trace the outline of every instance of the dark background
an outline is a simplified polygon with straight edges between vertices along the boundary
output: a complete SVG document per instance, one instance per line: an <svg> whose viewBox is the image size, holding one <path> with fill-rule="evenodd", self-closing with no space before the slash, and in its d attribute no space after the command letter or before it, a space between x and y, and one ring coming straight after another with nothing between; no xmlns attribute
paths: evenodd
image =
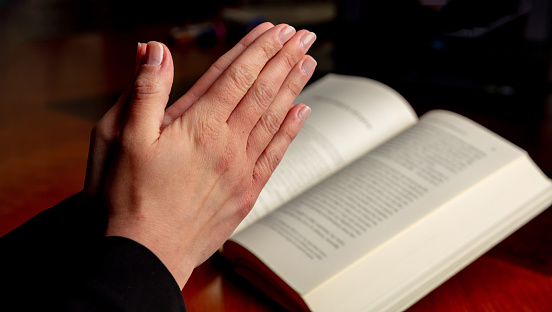
<svg viewBox="0 0 552 312"><path fill-rule="evenodd" d="M209 1L131 0L47 0L35 1L0 0L0 38L6 44L34 43L47 44L97 33L116 42L118 47L132 46L138 41L157 40L167 43L175 54L192 49L213 55L213 59L234 43L253 26L265 20L290 23L297 28L307 28L317 33L319 39L311 52L319 63L314 79L330 72L371 77L395 88L408 99L419 114L434 108L450 109L474 119L526 149L546 172L552 172L552 154L550 150L552 109L547 98L550 90L550 57L552 4L547 0L402 0L370 1L355 0L337 1L319 0L255 1L219 0ZM87 98L88 111L95 105L101 108L95 113L86 113L92 118L99 117L109 102L120 90L113 88L105 94L98 95L104 103L94 104L95 99ZM183 93L199 75L200 71L178 77L178 67L173 97ZM106 78L115 86L125 75L108 73ZM53 103L66 110L80 110L71 106L82 105L70 102ZM130 62L117 62L112 72L131 66ZM1 59L9 61L9 54Z"/></svg>

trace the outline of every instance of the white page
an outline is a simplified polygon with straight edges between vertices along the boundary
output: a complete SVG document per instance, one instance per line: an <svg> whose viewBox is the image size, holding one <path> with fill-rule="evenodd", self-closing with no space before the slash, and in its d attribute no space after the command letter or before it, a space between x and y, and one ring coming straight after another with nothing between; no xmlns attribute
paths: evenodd
<svg viewBox="0 0 552 312"><path fill-rule="evenodd" d="M525 155L523 151L479 126L453 113L437 111L425 115L419 123L344 169L293 201L264 218L233 239L254 253L299 293L307 293L340 271L432 210L450 200L516 159ZM431 155L445 155L457 159L453 164L446 159L431 159ZM426 137L426 142L417 142L412 133ZM389 153L392 149L404 155L400 159ZM377 207L367 207L371 202L380 203ZM413 164L407 160L417 160ZM385 218L386 213L393 216ZM431 151L441 150L438 154ZM358 198L359 192L365 193ZM391 181L396 176L398 180ZM340 199L335 201L337 195Z"/></svg>
<svg viewBox="0 0 552 312"><path fill-rule="evenodd" d="M402 96L392 89L371 79L330 74L313 83L301 93L295 103L306 103L312 110L303 128L289 148L280 164L263 190L251 212L238 228L237 232L335 172L358 157L416 122L417 118L411 107Z"/></svg>
<svg viewBox="0 0 552 312"><path fill-rule="evenodd" d="M373 252L366 255L315 289L306 294L304 298L313 311L401 311L407 308L541 212L552 204L552 184L528 157L522 156L489 178L483 180L479 186L471 188L464 195L447 202L442 206L392 238Z"/></svg>

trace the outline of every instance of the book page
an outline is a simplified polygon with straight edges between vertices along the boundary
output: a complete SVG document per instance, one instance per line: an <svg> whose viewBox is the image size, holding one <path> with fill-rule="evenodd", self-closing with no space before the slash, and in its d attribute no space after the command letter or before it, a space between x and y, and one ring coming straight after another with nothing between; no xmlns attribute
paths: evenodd
<svg viewBox="0 0 552 312"><path fill-rule="evenodd" d="M552 205L552 183L528 157L521 157L468 191L443 205L379 246L374 252L368 253L321 285L303 296L303 300L307 302L311 311L403 311L505 238L544 210Z"/></svg>
<svg viewBox="0 0 552 312"><path fill-rule="evenodd" d="M526 156L525 152L478 125L456 114L443 111L434 111L423 116L418 123L324 181L314 188L259 221L233 239L256 255L299 293L307 293L362 257L444 204L451 201L517 160Z"/></svg>
<svg viewBox="0 0 552 312"><path fill-rule="evenodd" d="M312 111L299 134L288 149L283 159L258 198L257 202L250 213L238 228L237 232L261 217L317 183L368 151L416 122L418 118L409 104L395 91L384 85L371 79L330 74L313 83L304 90L297 99L295 103L304 103L311 107Z"/></svg>

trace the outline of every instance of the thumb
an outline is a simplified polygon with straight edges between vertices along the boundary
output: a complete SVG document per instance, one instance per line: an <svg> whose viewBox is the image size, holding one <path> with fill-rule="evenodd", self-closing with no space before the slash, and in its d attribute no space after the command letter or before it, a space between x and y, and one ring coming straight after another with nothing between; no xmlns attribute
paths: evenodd
<svg viewBox="0 0 552 312"><path fill-rule="evenodd" d="M164 45L158 42L147 42L146 55L142 59L134 82L131 88L131 93L129 105L127 122L123 129L123 134L128 133L134 138L140 138L150 142L157 140L159 136L166 106L168 102L170 90L173 82L174 70L173 62L169 49Z"/></svg>

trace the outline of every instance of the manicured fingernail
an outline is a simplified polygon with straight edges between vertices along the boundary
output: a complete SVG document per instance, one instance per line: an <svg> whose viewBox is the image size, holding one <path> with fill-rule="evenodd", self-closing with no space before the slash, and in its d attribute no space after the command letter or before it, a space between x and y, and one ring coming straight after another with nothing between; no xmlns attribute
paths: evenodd
<svg viewBox="0 0 552 312"><path fill-rule="evenodd" d="M146 60L145 64L150 65L160 65L163 59L163 48L161 44L157 42L148 42L147 47L146 56Z"/></svg>
<svg viewBox="0 0 552 312"><path fill-rule="evenodd" d="M296 32L296 31L293 27L288 25L288 26L281 31L279 39L280 39L281 44L285 44Z"/></svg>
<svg viewBox="0 0 552 312"><path fill-rule="evenodd" d="M304 52L305 50L305 53L309 49L316 39L316 35L312 32L307 33L309 34L304 35L302 39L301 40L301 46Z"/></svg>
<svg viewBox="0 0 552 312"><path fill-rule="evenodd" d="M306 59L301 66L301 68L305 75L311 75L317 65L317 62L311 57L310 57Z"/></svg>
<svg viewBox="0 0 552 312"><path fill-rule="evenodd" d="M305 105L298 113L298 117L302 120L306 120L306 119L311 112L311 108Z"/></svg>
<svg viewBox="0 0 552 312"><path fill-rule="evenodd" d="M135 61L135 74L138 73L138 72L143 61L142 50L143 44L139 42L138 41L137 48L137 49Z"/></svg>
<svg viewBox="0 0 552 312"><path fill-rule="evenodd" d="M137 45L136 58L136 64L138 64L140 59L141 45L141 44L139 41Z"/></svg>

